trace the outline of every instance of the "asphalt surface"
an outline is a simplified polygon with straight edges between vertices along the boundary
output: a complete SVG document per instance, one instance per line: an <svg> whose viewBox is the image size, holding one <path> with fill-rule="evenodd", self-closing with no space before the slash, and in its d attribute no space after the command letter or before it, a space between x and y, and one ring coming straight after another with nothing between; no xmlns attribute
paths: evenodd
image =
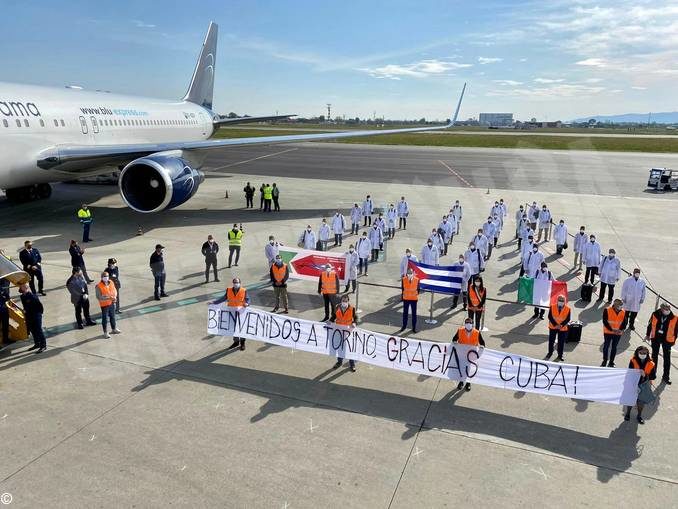
<svg viewBox="0 0 678 509"><path fill-rule="evenodd" d="M302 144L239 148L210 154L206 162L213 175L240 173L259 175L345 181L447 186L486 189L499 189L618 196L654 196L655 192L645 189L650 167L678 167L678 155L622 153L584 151L567 151L455 148L403 147L364 145L347 145L328 143L306 143Z"/></svg>

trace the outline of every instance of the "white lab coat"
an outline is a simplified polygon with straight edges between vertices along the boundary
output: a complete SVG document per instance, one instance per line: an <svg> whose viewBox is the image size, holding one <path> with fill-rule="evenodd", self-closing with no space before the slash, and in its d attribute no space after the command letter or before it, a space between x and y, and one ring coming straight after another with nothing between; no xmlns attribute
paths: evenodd
<svg viewBox="0 0 678 509"><path fill-rule="evenodd" d="M344 254L347 260L348 276L348 280L357 280L357 271L359 262L359 258L358 253L354 250L353 254L348 251Z"/></svg>
<svg viewBox="0 0 678 509"><path fill-rule="evenodd" d="M458 263L454 265L460 265L464 267L461 273L462 280L461 287L461 292L466 292L468 287L468 283L471 277L471 268L468 262L464 261L463 263L456 262Z"/></svg>
<svg viewBox="0 0 678 509"><path fill-rule="evenodd" d="M357 243L356 250L360 258L366 259L370 257L371 255L372 244L369 237L360 237Z"/></svg>
<svg viewBox="0 0 678 509"><path fill-rule="evenodd" d="M530 277L534 277L537 271L541 271L541 264L544 260L544 255L540 251L534 252L530 251L524 255L523 260L523 266L526 275Z"/></svg>
<svg viewBox="0 0 678 509"><path fill-rule="evenodd" d="M599 267L601 260L601 246L596 240L594 243L586 242L584 247L583 254L584 264L588 267Z"/></svg>
<svg viewBox="0 0 678 509"><path fill-rule="evenodd" d="M440 251L438 252L443 252L444 250L444 240L442 236L436 232L436 233L431 232L433 233L428 237L433 241L434 246Z"/></svg>
<svg viewBox="0 0 678 509"><path fill-rule="evenodd" d="M548 228L551 220L551 215L550 210L546 209L547 210L540 210L539 215L538 228L540 229L544 229Z"/></svg>
<svg viewBox="0 0 678 509"><path fill-rule="evenodd" d="M602 283L613 285L619 280L621 272L621 265L620 260L615 256L612 260L607 256L601 260L599 267L599 276Z"/></svg>
<svg viewBox="0 0 678 509"><path fill-rule="evenodd" d="M567 241L568 235L567 229L567 225L558 223L554 229L554 238L557 245L564 245Z"/></svg>
<svg viewBox="0 0 678 509"><path fill-rule="evenodd" d="M508 208L505 202L501 202L500 201L499 206L502 211L502 213L499 217L503 218L508 216Z"/></svg>
<svg viewBox="0 0 678 509"><path fill-rule="evenodd" d="M467 264L469 265L470 271L472 275L476 275L480 273L481 269L485 269L485 262L481 251L477 248L473 251L467 249L464 256Z"/></svg>
<svg viewBox="0 0 678 509"><path fill-rule="evenodd" d="M300 237L300 241L305 249L310 250L315 250L317 241L316 240L316 234L312 231L304 230Z"/></svg>
<svg viewBox="0 0 678 509"><path fill-rule="evenodd" d="M531 205L528 209L528 218L531 223L537 223L538 221L539 214L540 210L536 205Z"/></svg>
<svg viewBox="0 0 678 509"><path fill-rule="evenodd" d="M521 223L522 217L525 212L525 210L523 209L518 209L520 210L516 211L515 218L516 225L518 225Z"/></svg>
<svg viewBox="0 0 678 509"><path fill-rule="evenodd" d="M345 217L341 214L335 214L332 219L332 229L335 234L343 234L345 229Z"/></svg>
<svg viewBox="0 0 678 509"><path fill-rule="evenodd" d="M444 220L439 224L438 228L442 230L444 233L443 239L445 243L449 243L455 231L455 229L452 224L449 220Z"/></svg>
<svg viewBox="0 0 678 509"><path fill-rule="evenodd" d="M646 294L646 282L640 277L637 281L632 275L623 282L621 293L621 298L623 302L623 308L628 311L639 312L641 306L644 302Z"/></svg>
<svg viewBox="0 0 678 509"><path fill-rule="evenodd" d="M382 216L382 218L377 217L373 223L373 225L376 225L381 232L382 236L382 239L386 229L386 224Z"/></svg>
<svg viewBox="0 0 678 509"><path fill-rule="evenodd" d="M318 233L318 237L320 241L330 240L331 232L330 228L326 223L322 223L319 229Z"/></svg>
<svg viewBox="0 0 678 509"><path fill-rule="evenodd" d="M533 275L535 280L553 280L551 271L547 269L546 271L542 271L540 265L540 268Z"/></svg>
<svg viewBox="0 0 678 509"><path fill-rule="evenodd" d="M485 222L482 227L484 236L490 241L493 241L494 238L498 236L495 225L493 222Z"/></svg>
<svg viewBox="0 0 678 509"><path fill-rule="evenodd" d="M484 235L477 235L473 237L472 241L478 250L480 250L483 257L487 256L488 248L488 238Z"/></svg>
<svg viewBox="0 0 678 509"><path fill-rule="evenodd" d="M584 249L589 241L587 233L582 234L578 232L574 237L574 252L582 254L584 251Z"/></svg>
<svg viewBox="0 0 678 509"><path fill-rule="evenodd" d="M276 242L272 245L269 241L265 247L265 255L268 261L269 265L273 264L276 256L279 252L279 247L280 243Z"/></svg>
<svg viewBox="0 0 678 509"><path fill-rule="evenodd" d="M372 199L368 200L363 201L362 212L363 216L368 216L372 215L373 211L374 208Z"/></svg>
<svg viewBox="0 0 678 509"><path fill-rule="evenodd" d="M489 216L494 216L495 214L499 217L503 217L503 211L500 205L498 203L495 207L494 204L491 208Z"/></svg>
<svg viewBox="0 0 678 509"><path fill-rule="evenodd" d="M375 221L373 228L368 230L368 237L371 243L372 249L378 249L383 242L383 233L381 229L377 226Z"/></svg>
<svg viewBox="0 0 678 509"><path fill-rule="evenodd" d="M450 214L448 216L448 222L451 226L452 230L451 229L452 235L452 236L458 234L459 228L459 223L455 215L450 210Z"/></svg>
<svg viewBox="0 0 678 509"><path fill-rule="evenodd" d="M362 216L362 210L360 207L356 207L354 206L351 210L350 219L351 217L352 224L358 224L361 222Z"/></svg>
<svg viewBox="0 0 678 509"><path fill-rule="evenodd" d="M499 216L497 219L493 219L493 224L495 228L495 237L499 237L503 227L503 221L502 221Z"/></svg>
<svg viewBox="0 0 678 509"><path fill-rule="evenodd" d="M407 202L401 200L397 205L397 212L398 216L404 218L408 217L409 211L409 206Z"/></svg>
<svg viewBox="0 0 678 509"><path fill-rule="evenodd" d="M386 217L387 227L390 228L396 228L397 218L398 218L398 214L395 208L392 208L394 209L389 208L386 213Z"/></svg>
<svg viewBox="0 0 678 509"><path fill-rule="evenodd" d="M521 223L521 229L519 230L519 234L523 242L522 246L523 245L528 242L528 238L530 235L534 236L534 230L531 229L529 221L525 221L527 222Z"/></svg>
<svg viewBox="0 0 678 509"><path fill-rule="evenodd" d="M459 227L460 224L462 220L463 214L462 206L460 204L459 206L455 205L452 208L452 213L455 217L457 220L458 227ZM457 228L457 234L459 231Z"/></svg>
<svg viewBox="0 0 678 509"><path fill-rule="evenodd" d="M427 243L422 247L421 260L422 263L435 266L439 265L439 250L434 243L430 248Z"/></svg>
<svg viewBox="0 0 678 509"><path fill-rule="evenodd" d="M411 261L417 262L418 260L416 256L412 254L408 257L409 256L405 255L401 258L400 269L401 277L406 275L407 268L408 266L408 262Z"/></svg>
<svg viewBox="0 0 678 509"><path fill-rule="evenodd" d="M526 239L525 238L523 244L522 242L521 251L521 260L525 257L527 253L531 252L535 244L534 241L531 243Z"/></svg>

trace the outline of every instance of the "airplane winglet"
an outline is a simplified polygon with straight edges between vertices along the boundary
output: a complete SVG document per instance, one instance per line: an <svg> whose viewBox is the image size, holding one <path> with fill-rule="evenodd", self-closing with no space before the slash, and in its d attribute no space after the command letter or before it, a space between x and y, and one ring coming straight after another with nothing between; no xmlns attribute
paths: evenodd
<svg viewBox="0 0 678 509"><path fill-rule="evenodd" d="M459 99L456 109L454 113L453 117L450 122L446 127L453 127L457 120L458 115L465 91L466 87L466 83L464 83Z"/></svg>

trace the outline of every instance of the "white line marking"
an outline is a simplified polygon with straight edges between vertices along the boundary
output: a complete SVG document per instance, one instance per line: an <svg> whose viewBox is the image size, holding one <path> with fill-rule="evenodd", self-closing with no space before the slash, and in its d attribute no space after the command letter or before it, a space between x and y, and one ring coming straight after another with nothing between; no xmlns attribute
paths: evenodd
<svg viewBox="0 0 678 509"><path fill-rule="evenodd" d="M418 446L414 448L417 450L413 453L413 457L414 455L415 457L424 452L424 451L419 449Z"/></svg>
<svg viewBox="0 0 678 509"><path fill-rule="evenodd" d="M444 162L442 160L438 160L439 163L445 167L455 176L463 183L470 188L474 188L473 187L468 181L452 168Z"/></svg>
<svg viewBox="0 0 678 509"><path fill-rule="evenodd" d="M90 442L94 440L96 436L94 433L91 438L89 440Z"/></svg>
<svg viewBox="0 0 678 509"><path fill-rule="evenodd" d="M237 162L222 166L214 168L208 171L214 171L224 169L235 166L258 160L266 158L271 157L285 153L299 149L297 148L291 148L285 150L274 153L261 156L246 160Z"/></svg>
<svg viewBox="0 0 678 509"><path fill-rule="evenodd" d="M548 480L549 477L547 476L541 467L539 467L539 470L531 469L529 470L531 471L542 476L545 479L543 480Z"/></svg>
<svg viewBox="0 0 678 509"><path fill-rule="evenodd" d="M310 421L310 426L309 431L312 433L316 428L317 430L318 426L315 426L314 428L313 423L311 418Z"/></svg>

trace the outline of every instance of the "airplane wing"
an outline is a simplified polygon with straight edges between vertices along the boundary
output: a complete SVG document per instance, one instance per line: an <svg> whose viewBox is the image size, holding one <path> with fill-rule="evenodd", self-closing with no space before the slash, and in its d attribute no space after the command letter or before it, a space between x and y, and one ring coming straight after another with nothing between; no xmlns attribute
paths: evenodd
<svg viewBox="0 0 678 509"><path fill-rule="evenodd" d="M230 118L228 117L221 117L217 120L213 121L213 124L217 127L227 125L258 122L276 120L286 120L292 117L297 116L295 113L290 115L280 115L268 116L250 117L252 116Z"/></svg>
<svg viewBox="0 0 678 509"><path fill-rule="evenodd" d="M190 151L201 151L218 149L235 146L264 145L295 142L328 140L383 135L421 132L437 130L452 127L456 121L465 90L467 84L464 84L454 115L448 124L444 125L413 128L378 130L360 130L339 132L293 135L256 137L225 139L212 139L208 140L112 145L107 146L103 145L80 146L66 145L52 147L40 153L37 164L40 168L67 171L80 171L93 165L121 165L134 159L158 152L185 150Z"/></svg>

